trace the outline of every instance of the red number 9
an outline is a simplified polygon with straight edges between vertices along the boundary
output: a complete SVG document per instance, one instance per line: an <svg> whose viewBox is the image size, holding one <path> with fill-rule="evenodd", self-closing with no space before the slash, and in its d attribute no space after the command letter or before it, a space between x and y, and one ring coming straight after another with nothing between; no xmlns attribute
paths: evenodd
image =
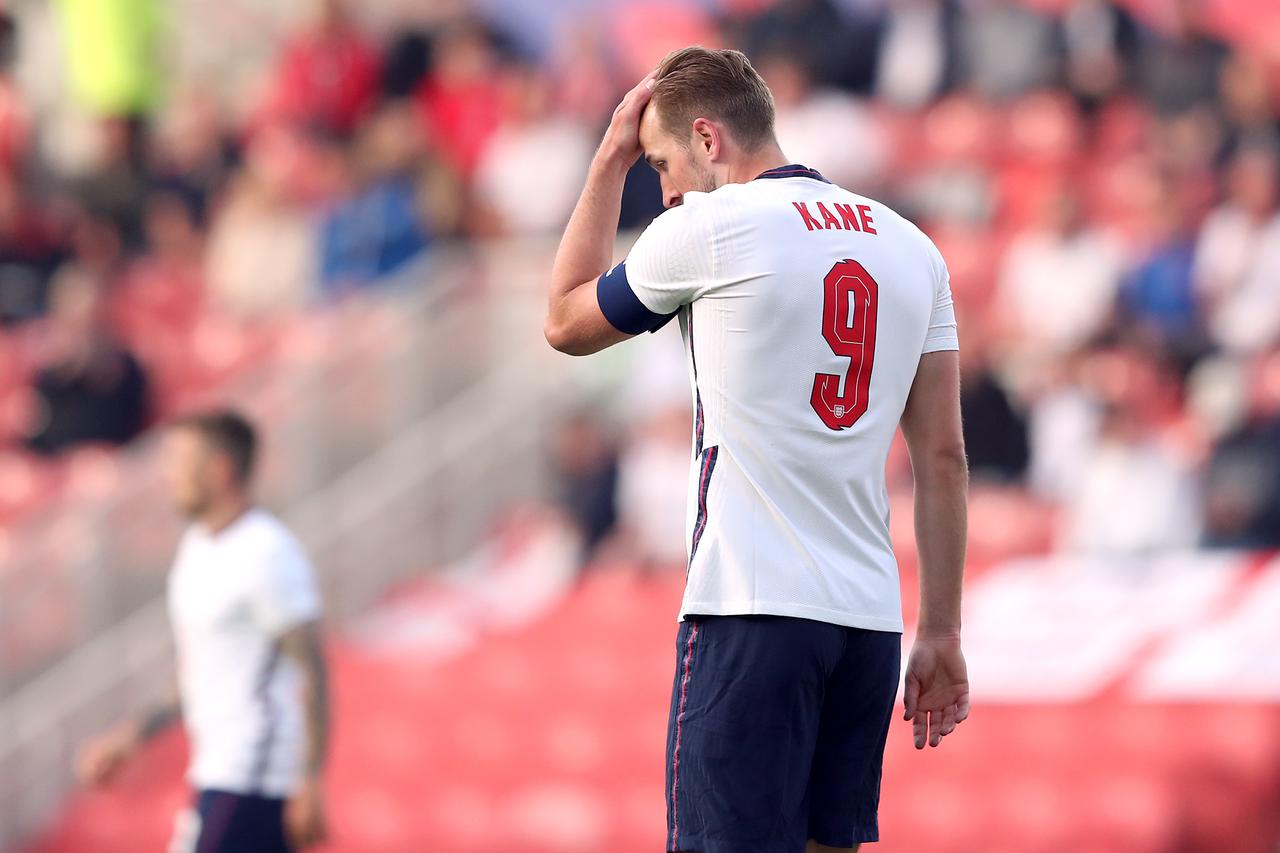
<svg viewBox="0 0 1280 853"><path fill-rule="evenodd" d="M859 262L845 258L834 265L823 280L824 292L822 333L834 354L851 359L842 383L839 375L819 373L815 376L811 399L812 407L826 426L834 431L851 427L868 409L868 393L875 352L878 285Z"/></svg>

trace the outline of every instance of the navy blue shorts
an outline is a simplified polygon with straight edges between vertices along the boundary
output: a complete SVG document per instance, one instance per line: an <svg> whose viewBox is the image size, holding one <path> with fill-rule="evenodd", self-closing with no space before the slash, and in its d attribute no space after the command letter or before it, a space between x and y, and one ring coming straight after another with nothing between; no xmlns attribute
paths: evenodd
<svg viewBox="0 0 1280 853"><path fill-rule="evenodd" d="M203 790L197 793L195 808L199 818L194 840L185 847L195 853L292 853L293 849L287 839L284 824L284 799L242 794L216 790Z"/></svg>
<svg viewBox="0 0 1280 853"><path fill-rule="evenodd" d="M837 848L878 840L877 813L883 753L900 675L901 635L779 616L689 616L681 623L677 640L677 663L668 731L666 789L668 812L667 850L703 853L803 853L808 839Z"/></svg>

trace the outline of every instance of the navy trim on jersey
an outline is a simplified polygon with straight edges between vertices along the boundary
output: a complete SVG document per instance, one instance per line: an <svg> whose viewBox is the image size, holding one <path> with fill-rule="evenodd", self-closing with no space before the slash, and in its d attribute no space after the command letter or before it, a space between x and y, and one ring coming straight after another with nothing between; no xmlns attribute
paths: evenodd
<svg viewBox="0 0 1280 853"><path fill-rule="evenodd" d="M694 455L695 459L701 456L703 448L704 428L704 420L703 409L697 379L697 369L695 348L693 332L693 308L690 304L687 327L689 342L689 350L694 381L695 393L695 430Z"/></svg>
<svg viewBox="0 0 1280 853"><path fill-rule="evenodd" d="M831 183L816 170L797 164L790 164L767 170L759 175L756 179L802 177L814 179L827 183Z"/></svg>
<svg viewBox="0 0 1280 853"><path fill-rule="evenodd" d="M703 447L704 429L704 422L703 409L700 396L700 391L695 388L695 401L696 405L695 420L695 443L694 456L695 458L701 455Z"/></svg>
<svg viewBox="0 0 1280 853"><path fill-rule="evenodd" d="M698 511L690 551L690 568L706 526L708 513L707 506L707 501L710 485L718 454L718 446L713 446L706 449L703 463L699 480L698 503Z"/></svg>
<svg viewBox="0 0 1280 853"><path fill-rule="evenodd" d="M277 709L271 698L270 686L280 658L280 646L278 641L271 646L255 685L255 698L261 702L265 719L263 734L255 746L254 755L249 782L249 791L260 790L268 766L277 726Z"/></svg>
<svg viewBox="0 0 1280 853"><path fill-rule="evenodd" d="M611 325L623 333L634 335L644 332L655 332L672 319L678 312L666 315L651 312L637 297L628 282L624 262L599 278L597 286L597 301L602 312Z"/></svg>

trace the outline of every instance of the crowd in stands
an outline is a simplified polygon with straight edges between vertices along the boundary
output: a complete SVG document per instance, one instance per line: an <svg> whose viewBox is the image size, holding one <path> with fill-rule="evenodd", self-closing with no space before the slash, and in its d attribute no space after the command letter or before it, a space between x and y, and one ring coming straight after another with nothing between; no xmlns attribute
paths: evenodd
<svg viewBox="0 0 1280 853"><path fill-rule="evenodd" d="M1280 546L1280 96L1276 59L1223 34L1207 3L1173 0L1162 20L1137 16L1114 0L844 0L759 0L696 4L626 3L591 16L572 3L538 3L551 34L524 28L520 2L435 3L413 15L402 5L321 1L280 41L259 85L230 107L199 81L169 78L161 0L57 4L69 90L88 123L77 170L59 167L11 69L22 39L13 17L0 17L0 446L51 455L88 442L125 443L169 409L210 317L242 334L302 308L381 281L438 244L556 234L569 215L596 142L617 98L670 48L691 42L744 48L774 90L782 149L842 185L890 204L923 226L948 258L961 329L966 433L975 483L1053 510L1057 546L1095 553L1134 554L1181 545ZM656 562L680 561L663 545L684 523L636 509L670 500L669 474L682 501L687 409L666 406L620 436L587 415L575 418L554 454L592 547L619 544ZM662 209L655 175L641 162L629 175L621 226L639 229ZM890 459L893 489L910 484L904 456Z"/></svg>

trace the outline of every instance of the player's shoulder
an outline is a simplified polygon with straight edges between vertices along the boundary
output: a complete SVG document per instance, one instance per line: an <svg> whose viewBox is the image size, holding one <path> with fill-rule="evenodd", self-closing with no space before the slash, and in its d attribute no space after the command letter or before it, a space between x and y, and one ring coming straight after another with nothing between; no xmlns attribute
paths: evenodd
<svg viewBox="0 0 1280 853"><path fill-rule="evenodd" d="M706 200L708 193L689 193L684 196L683 203L664 211L653 219L643 231L636 245L643 250L663 254L674 252L682 254L697 251L697 247L706 245L708 236L713 227Z"/></svg>
<svg viewBox="0 0 1280 853"><path fill-rule="evenodd" d="M262 550L268 552L291 551L300 551L300 544L294 534L277 516L260 507L254 507L248 511L236 530L240 542L243 546Z"/></svg>
<svg viewBox="0 0 1280 853"><path fill-rule="evenodd" d="M678 232L705 219L710 212L714 203L715 193L689 192L683 195L681 204L667 209L653 219L650 227L663 231Z"/></svg>
<svg viewBox="0 0 1280 853"><path fill-rule="evenodd" d="M912 220L884 202L842 188L842 191L855 200L855 204L867 205L874 210L879 233L903 244L906 249L912 252L918 252L928 257L932 266L936 268L945 267L945 263L934 241Z"/></svg>

